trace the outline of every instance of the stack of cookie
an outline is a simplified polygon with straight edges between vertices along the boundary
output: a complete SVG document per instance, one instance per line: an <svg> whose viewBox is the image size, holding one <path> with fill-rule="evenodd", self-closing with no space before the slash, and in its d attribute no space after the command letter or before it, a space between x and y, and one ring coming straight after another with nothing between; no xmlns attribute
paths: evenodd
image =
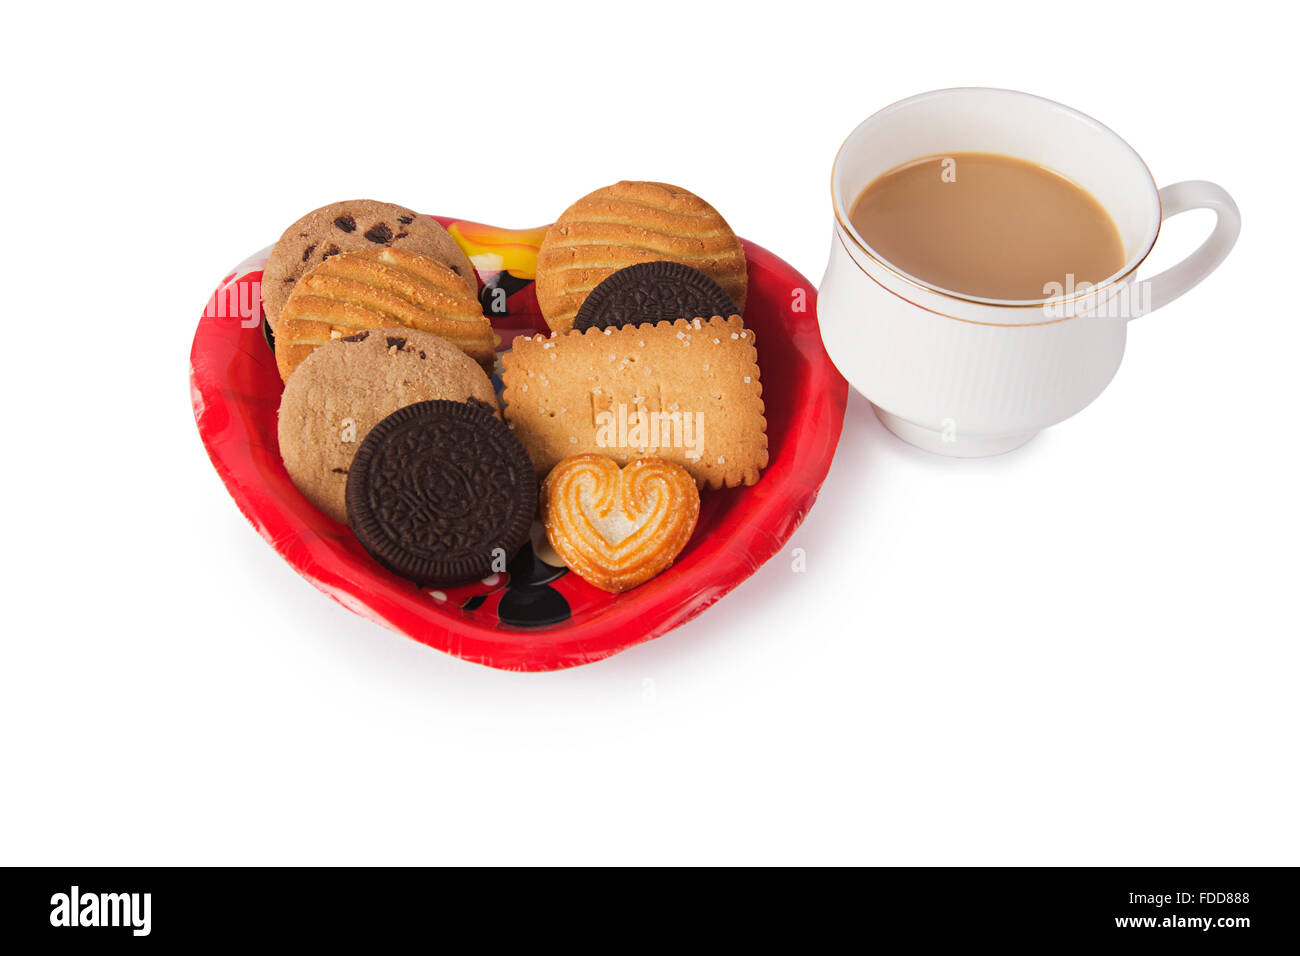
<svg viewBox="0 0 1300 956"><path fill-rule="evenodd" d="M263 310L274 335L277 364L284 382L277 431L282 459L294 483L312 504L338 521L349 523L366 550L391 570L424 583L470 580L491 573L496 555L513 555L527 538L536 508L536 476L524 449L503 422L490 376L497 340L479 305L474 268L456 241L436 221L401 206L364 200L337 203L315 210L287 229L271 253L263 278Z"/></svg>
<svg viewBox="0 0 1300 956"><path fill-rule="evenodd" d="M551 335L520 336L503 357L504 418L489 376L499 343L479 304L474 270L456 241L432 220L399 206L367 201L336 203L309 214L288 229L272 253L263 279L264 305L285 387L278 420L281 453L291 479L313 505L350 527L377 561L425 586L459 583L502 570L524 543L539 507L547 538L565 564L595 586L615 593L642 584L672 564L693 533L700 506L699 489L753 485L768 462L764 412L754 336L742 319L747 280L744 250L719 213L692 193L666 184L625 182L599 190L574 204L548 229L537 254L536 293Z"/></svg>
<svg viewBox="0 0 1300 956"><path fill-rule="evenodd" d="M744 247L714 208L686 190L662 183L624 182L595 191L569 207L547 232L537 256L537 298L552 334L518 338L503 359L505 416L540 473L544 475L542 513L548 539L570 568L596 586L615 593L637 586L669 566L689 540L699 511L698 487L720 488L754 484L769 460L756 342L741 318L748 286Z"/></svg>

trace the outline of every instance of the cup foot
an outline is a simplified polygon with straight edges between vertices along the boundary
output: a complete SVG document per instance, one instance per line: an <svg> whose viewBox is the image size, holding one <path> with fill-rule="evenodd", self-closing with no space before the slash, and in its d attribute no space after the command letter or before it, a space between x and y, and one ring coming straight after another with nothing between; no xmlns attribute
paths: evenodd
<svg viewBox="0 0 1300 956"><path fill-rule="evenodd" d="M890 413L872 403L872 407L882 424L897 437L914 446L933 453L950 457L971 458L994 456L1008 452L1025 444L1038 433L1034 432L1003 436L964 435L956 428L946 431L936 430L920 426Z"/></svg>

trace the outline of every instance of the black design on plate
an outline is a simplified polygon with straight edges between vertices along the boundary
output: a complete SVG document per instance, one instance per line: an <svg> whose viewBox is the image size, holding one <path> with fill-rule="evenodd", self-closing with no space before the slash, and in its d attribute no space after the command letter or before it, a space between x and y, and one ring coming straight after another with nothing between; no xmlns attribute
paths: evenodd
<svg viewBox="0 0 1300 956"><path fill-rule="evenodd" d="M565 598L549 584L568 572L568 568L551 566L540 560L529 541L509 564L510 583L498 606L498 618L502 623L517 627L539 627L561 623L571 618L571 610Z"/></svg>
<svg viewBox="0 0 1300 956"><path fill-rule="evenodd" d="M571 618L571 609L563 595L550 584L569 572L567 567L555 567L538 559L530 541L526 542L508 565L505 584L496 586L483 593L471 596L460 606L461 610L471 612L482 609L492 595L499 595L496 611L497 618L502 624L519 628L536 628L562 623Z"/></svg>
<svg viewBox="0 0 1300 956"><path fill-rule="evenodd" d="M509 314L508 299L533 283L533 279L522 279L506 271L501 271L489 277L479 291L480 304L485 314L491 317L500 317ZM502 290L503 295L496 290Z"/></svg>

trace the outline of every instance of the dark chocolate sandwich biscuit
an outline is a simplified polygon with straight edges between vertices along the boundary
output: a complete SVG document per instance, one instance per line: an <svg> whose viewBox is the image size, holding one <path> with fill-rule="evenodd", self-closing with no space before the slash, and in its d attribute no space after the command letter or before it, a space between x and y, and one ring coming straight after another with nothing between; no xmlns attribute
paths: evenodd
<svg viewBox="0 0 1300 956"><path fill-rule="evenodd" d="M358 540L375 559L394 572L423 585L447 585L471 581L505 569L506 563L527 542L538 499L535 471L521 443L485 404L435 400L420 402L398 409L375 426L361 443L347 475L346 500L348 520Z"/></svg>
<svg viewBox="0 0 1300 956"><path fill-rule="evenodd" d="M670 261L655 261L628 266L609 275L592 290L579 309L573 323L574 330L600 329L697 317L728 316L740 313L735 302L717 282L703 272L684 264Z"/></svg>

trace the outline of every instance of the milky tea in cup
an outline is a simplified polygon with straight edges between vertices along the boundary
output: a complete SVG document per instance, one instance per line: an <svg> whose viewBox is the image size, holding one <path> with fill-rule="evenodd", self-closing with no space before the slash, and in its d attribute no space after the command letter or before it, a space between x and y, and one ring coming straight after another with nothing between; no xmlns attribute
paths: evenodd
<svg viewBox="0 0 1300 956"><path fill-rule="evenodd" d="M865 186L851 207L850 223L868 244L898 269L941 288L966 295L1003 300L1034 300L1048 297L1074 277L1074 285L1099 284L1122 269L1126 257L1118 226L1096 198L1066 177L1030 161L996 153L956 152L949 155L921 157L888 171Z"/></svg>

